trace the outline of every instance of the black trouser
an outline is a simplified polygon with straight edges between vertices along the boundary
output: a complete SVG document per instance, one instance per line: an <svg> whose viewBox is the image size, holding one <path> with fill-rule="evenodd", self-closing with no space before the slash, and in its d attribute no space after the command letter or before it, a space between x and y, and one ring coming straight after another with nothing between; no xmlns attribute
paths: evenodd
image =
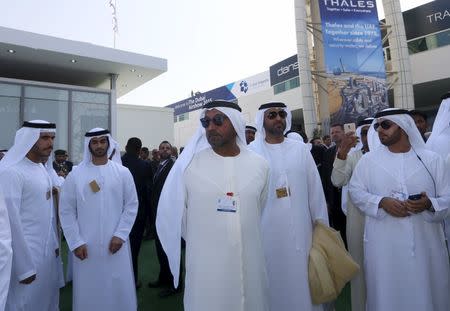
<svg viewBox="0 0 450 311"><path fill-rule="evenodd" d="M347 249L348 249L347 245L346 230L346 217L344 213L342 211L340 206L338 207L335 206L329 215L330 226L336 230L339 231L342 238Z"/></svg>
<svg viewBox="0 0 450 311"><path fill-rule="evenodd" d="M145 213L140 208L137 215L136 219L129 236L133 268L135 282L138 282L139 278L138 277L138 259L141 245L145 228L145 219L146 221Z"/></svg>
<svg viewBox="0 0 450 311"><path fill-rule="evenodd" d="M155 245L158 259L160 267L160 270L158 280L159 283L166 285L172 288L173 288L173 276L170 270L168 259L165 253L161 243L158 235L156 233ZM182 258L180 258L179 285L179 287L182 286Z"/></svg>

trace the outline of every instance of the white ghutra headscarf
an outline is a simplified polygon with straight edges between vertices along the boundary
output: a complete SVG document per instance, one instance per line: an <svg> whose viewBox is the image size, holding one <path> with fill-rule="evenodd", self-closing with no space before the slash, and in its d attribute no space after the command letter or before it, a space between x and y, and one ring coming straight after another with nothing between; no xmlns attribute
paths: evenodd
<svg viewBox="0 0 450 311"><path fill-rule="evenodd" d="M411 116L407 110L395 108L389 108L381 111L376 114L368 133L368 138L369 150L372 151L376 150L378 148L387 148L386 146L382 145L377 132L374 128L373 124L384 121L383 119L389 120L398 125L402 129L404 130L408 137L410 143L414 151L420 150L425 148L425 144L421 135L415 124L414 120Z"/></svg>
<svg viewBox="0 0 450 311"><path fill-rule="evenodd" d="M434 151L439 149L438 143L438 138L446 128L450 127L450 93L443 97L442 102L440 106L434 122L432 132L426 143L427 148Z"/></svg>
<svg viewBox="0 0 450 311"><path fill-rule="evenodd" d="M56 125L47 121L41 120L33 120L24 122L22 126L16 133L15 137L14 144L8 151L0 162L0 173L5 170L9 168L23 160L27 154L38 140L41 133L49 133L47 132L56 133ZM52 158L51 155L46 163L52 162Z"/></svg>
<svg viewBox="0 0 450 311"><path fill-rule="evenodd" d="M89 149L89 144L91 139L106 136L109 142L109 147L107 153L109 159L110 157L112 161L122 164L120 154L120 147L117 141L114 140L108 130L101 128L93 128L85 134L83 159L79 165L80 166L92 162L92 157L91 153Z"/></svg>
<svg viewBox="0 0 450 311"><path fill-rule="evenodd" d="M292 122L292 115L290 111L284 103L278 102L273 102L265 104L260 106L255 118L255 122L257 130L257 134L255 140L251 144L251 150L260 150L265 158L268 159L268 152L266 148L265 143L266 133L264 127L264 113L268 110L272 108L280 108L287 113L286 120L286 127L283 134L285 134L290 130ZM303 140L302 138L301 143L304 144ZM288 139L296 139L294 138L285 138Z"/></svg>

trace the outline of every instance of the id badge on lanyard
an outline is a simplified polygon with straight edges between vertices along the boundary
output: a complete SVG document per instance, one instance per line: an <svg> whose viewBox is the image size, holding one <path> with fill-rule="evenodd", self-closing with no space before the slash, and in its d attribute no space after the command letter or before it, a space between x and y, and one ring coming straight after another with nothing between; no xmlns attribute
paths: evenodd
<svg viewBox="0 0 450 311"><path fill-rule="evenodd" d="M276 187L275 191L277 199L279 199L287 197L291 195L290 190L288 183L288 181L287 174L285 173L281 174L280 175Z"/></svg>
<svg viewBox="0 0 450 311"><path fill-rule="evenodd" d="M237 201L235 197L234 198L233 193L228 193L224 196L222 196L217 199L217 211L220 212L228 212L235 213L237 210Z"/></svg>

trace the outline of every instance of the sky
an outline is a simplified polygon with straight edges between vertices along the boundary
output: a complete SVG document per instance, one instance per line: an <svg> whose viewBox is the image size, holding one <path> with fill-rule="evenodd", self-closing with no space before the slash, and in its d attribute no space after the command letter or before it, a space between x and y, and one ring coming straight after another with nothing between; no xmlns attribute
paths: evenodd
<svg viewBox="0 0 450 311"><path fill-rule="evenodd" d="M165 106L190 97L191 90L204 92L265 71L272 65L296 53L296 45L294 0L137 0L115 0L119 31L116 37L116 49L164 58L168 60L168 71L118 99L118 103L152 106ZM109 0L0 0L0 26L110 47L114 45L112 10L109 6ZM431 1L429 0L400 0L403 11ZM380 18L384 17L381 0L376 0Z"/></svg>

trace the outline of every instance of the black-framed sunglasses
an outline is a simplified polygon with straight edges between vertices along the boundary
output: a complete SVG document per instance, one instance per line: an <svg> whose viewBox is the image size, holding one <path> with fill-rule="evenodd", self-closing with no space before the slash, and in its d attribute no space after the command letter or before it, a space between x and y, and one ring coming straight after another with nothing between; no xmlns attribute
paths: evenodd
<svg viewBox="0 0 450 311"><path fill-rule="evenodd" d="M393 122L387 120L383 120L385 121L375 123L374 125L374 129L377 131L380 126L381 126L382 129L387 130L393 125Z"/></svg>
<svg viewBox="0 0 450 311"><path fill-rule="evenodd" d="M216 114L213 118L205 117L201 118L200 120L201 124L204 128L208 128L210 124L211 120L213 124L217 126L222 126L224 122L224 121L227 117L225 115L221 114Z"/></svg>
<svg viewBox="0 0 450 311"><path fill-rule="evenodd" d="M287 116L287 112L283 110L279 110L278 112L276 111L271 111L266 114L267 118L271 120L275 119L277 116L278 115L281 119L285 119Z"/></svg>

